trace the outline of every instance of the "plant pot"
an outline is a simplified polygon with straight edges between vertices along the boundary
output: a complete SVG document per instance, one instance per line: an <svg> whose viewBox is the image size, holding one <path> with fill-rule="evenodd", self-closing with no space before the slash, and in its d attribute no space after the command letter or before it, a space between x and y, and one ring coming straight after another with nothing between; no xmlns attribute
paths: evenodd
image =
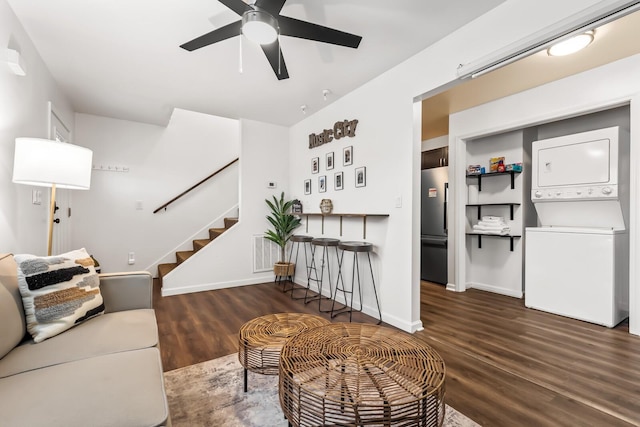
<svg viewBox="0 0 640 427"><path fill-rule="evenodd" d="M295 267L295 263L285 262L278 262L274 264L274 275L282 277L293 276Z"/></svg>

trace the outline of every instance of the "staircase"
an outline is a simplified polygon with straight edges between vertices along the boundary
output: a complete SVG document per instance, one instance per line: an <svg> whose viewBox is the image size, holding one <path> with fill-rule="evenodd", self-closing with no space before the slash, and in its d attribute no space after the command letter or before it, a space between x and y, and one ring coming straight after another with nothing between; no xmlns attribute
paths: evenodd
<svg viewBox="0 0 640 427"><path fill-rule="evenodd" d="M180 251L176 252L176 263L167 263L158 265L158 273L160 285L162 285L162 278L186 260L230 228L238 222L238 218L224 218L224 228L213 228L209 229L209 239L201 239L193 240L193 250L187 251Z"/></svg>

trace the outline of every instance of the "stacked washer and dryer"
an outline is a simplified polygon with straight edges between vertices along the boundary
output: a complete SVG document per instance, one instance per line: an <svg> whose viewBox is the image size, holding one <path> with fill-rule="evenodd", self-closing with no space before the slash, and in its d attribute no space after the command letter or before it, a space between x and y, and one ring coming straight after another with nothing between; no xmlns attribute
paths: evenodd
<svg viewBox="0 0 640 427"><path fill-rule="evenodd" d="M537 141L532 144L532 181L531 198L537 211L540 227L526 227L525 254L525 306L613 328L628 316L629 284L629 237L628 226L629 192L629 133L618 126L593 131Z"/></svg>

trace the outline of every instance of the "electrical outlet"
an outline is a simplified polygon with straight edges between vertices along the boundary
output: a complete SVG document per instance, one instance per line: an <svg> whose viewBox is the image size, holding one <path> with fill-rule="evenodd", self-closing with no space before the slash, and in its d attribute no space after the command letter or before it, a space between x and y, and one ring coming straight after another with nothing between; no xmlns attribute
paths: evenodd
<svg viewBox="0 0 640 427"><path fill-rule="evenodd" d="M277 183L272 181L269 181L267 185L267 188L273 189L277 188Z"/></svg>

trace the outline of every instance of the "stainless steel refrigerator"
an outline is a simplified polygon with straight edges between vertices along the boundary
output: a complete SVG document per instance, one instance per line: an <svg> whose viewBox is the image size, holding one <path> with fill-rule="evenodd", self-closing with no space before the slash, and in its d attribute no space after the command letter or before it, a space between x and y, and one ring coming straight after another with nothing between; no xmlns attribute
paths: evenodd
<svg viewBox="0 0 640 427"><path fill-rule="evenodd" d="M448 196L448 166L422 170L421 185L421 279L442 284L447 284L447 220L446 215Z"/></svg>

